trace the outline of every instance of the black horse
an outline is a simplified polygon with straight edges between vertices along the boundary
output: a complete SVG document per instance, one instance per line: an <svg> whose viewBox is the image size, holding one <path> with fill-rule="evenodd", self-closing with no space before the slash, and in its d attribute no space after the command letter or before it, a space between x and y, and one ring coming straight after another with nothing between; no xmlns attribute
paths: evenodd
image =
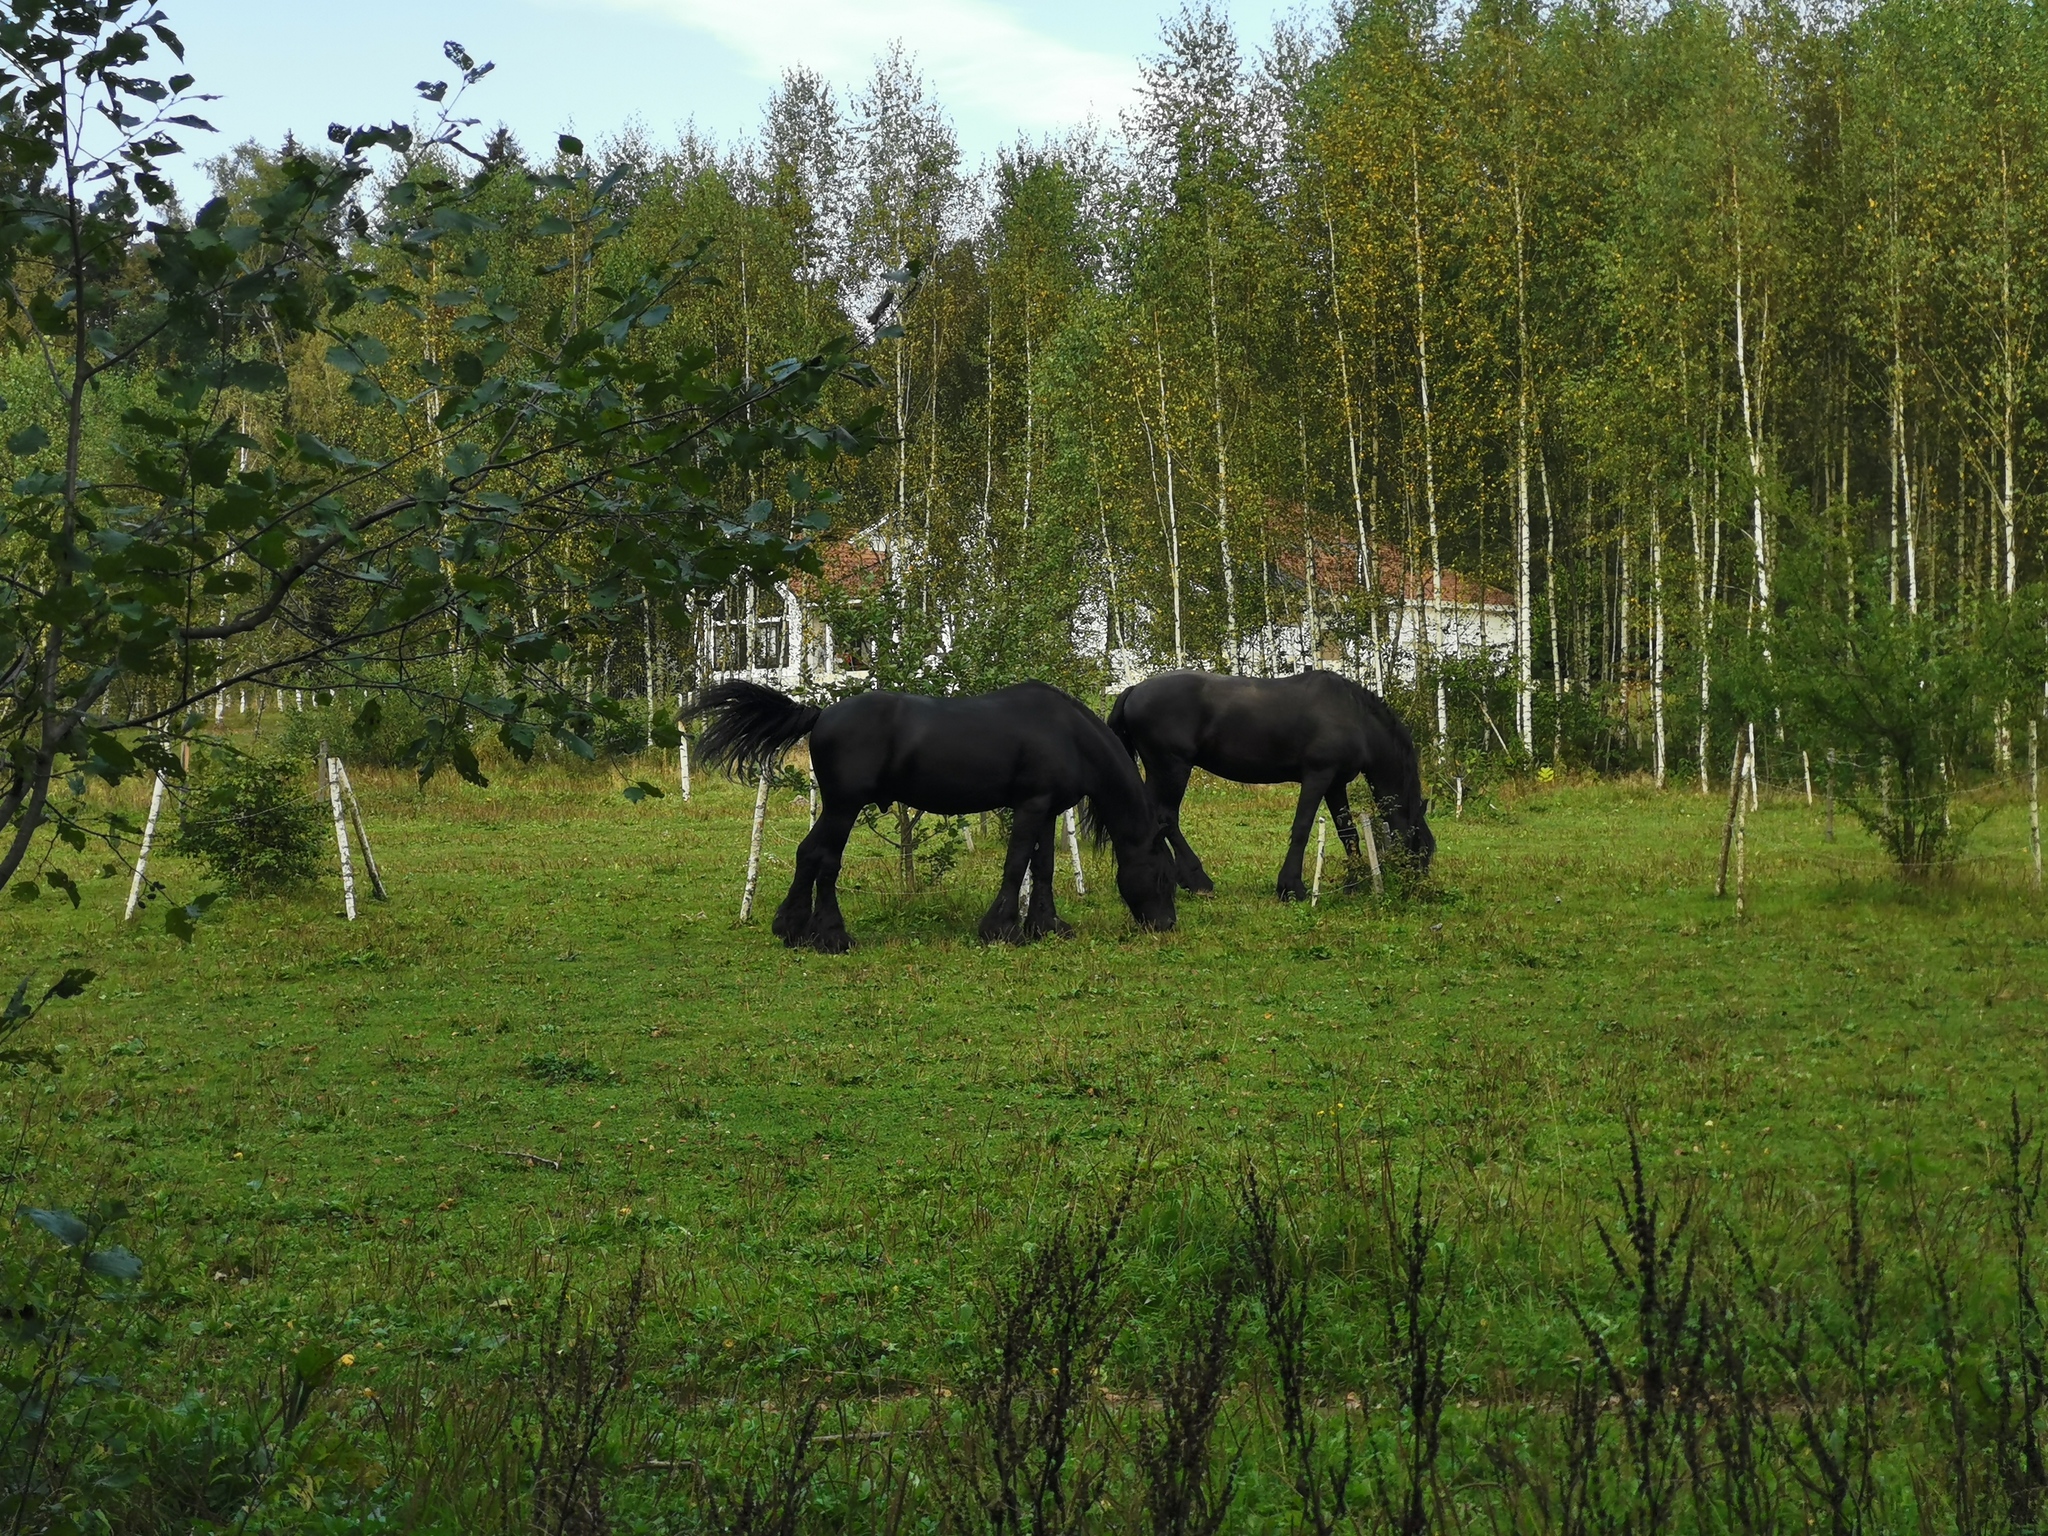
<svg viewBox="0 0 2048 1536"><path fill-rule="evenodd" d="M984 941L1022 941L1073 931L1055 912L1054 865L1058 817L1081 802L1095 839L1115 847L1118 890L1141 928L1169 930L1175 926L1175 871L1160 834L1159 819L1128 753L1095 714L1063 691L1035 681L961 700L884 692L861 693L821 710L758 684L734 681L714 685L699 695L688 714L710 721L699 742L703 758L742 773L757 773L806 736L823 804L816 824L798 847L795 878L773 921L773 932L793 948L808 944L832 954L851 948L835 890L845 845L863 806L896 803L947 816L1010 807L1015 815L1001 889L979 927ZM1020 887L1027 866L1034 879L1028 914L1020 921Z"/></svg>
<svg viewBox="0 0 2048 1536"><path fill-rule="evenodd" d="M1409 731L1380 696L1337 674L1318 670L1270 680L1181 671L1155 676L1118 696L1108 725L1144 765L1149 789L1163 814L1180 884L1195 892L1213 892L1213 884L1181 830L1179 811L1193 767L1243 783L1301 782L1302 788L1277 886L1281 900L1307 898L1302 876L1304 852L1319 800L1326 802L1355 872L1361 849L1346 786L1362 773L1395 841L1425 871L1436 842L1428 827L1416 751Z"/></svg>

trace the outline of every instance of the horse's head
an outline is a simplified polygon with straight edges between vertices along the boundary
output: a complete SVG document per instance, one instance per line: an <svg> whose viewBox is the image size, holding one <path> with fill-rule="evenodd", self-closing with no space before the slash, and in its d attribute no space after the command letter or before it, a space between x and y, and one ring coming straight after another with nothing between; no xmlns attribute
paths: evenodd
<svg viewBox="0 0 2048 1536"><path fill-rule="evenodd" d="M1373 797L1395 843L1394 854L1406 860L1418 875L1427 874L1436 848L1436 840L1426 821L1430 801L1423 795L1419 766L1411 750L1399 770L1396 785L1388 787L1383 779L1373 787Z"/></svg>
<svg viewBox="0 0 2048 1536"><path fill-rule="evenodd" d="M1429 801L1421 795L1419 782L1412 792L1386 798L1381 803L1382 811L1391 834L1419 874L1427 874L1436 848L1436 840L1426 821Z"/></svg>
<svg viewBox="0 0 2048 1536"><path fill-rule="evenodd" d="M1175 866L1165 836L1165 817L1147 802L1146 809L1153 823L1151 836L1117 844L1117 878L1119 892L1140 928L1158 931L1172 931L1177 923Z"/></svg>

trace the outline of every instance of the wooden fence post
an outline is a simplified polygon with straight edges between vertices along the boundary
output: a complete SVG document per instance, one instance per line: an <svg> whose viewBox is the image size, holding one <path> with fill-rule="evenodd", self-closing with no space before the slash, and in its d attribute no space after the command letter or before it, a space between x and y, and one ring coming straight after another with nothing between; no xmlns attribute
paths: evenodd
<svg viewBox="0 0 2048 1536"><path fill-rule="evenodd" d="M341 787L346 798L361 847L374 898L383 902L389 898L368 837L365 822L344 764L337 758L333 760L339 771Z"/></svg>
<svg viewBox="0 0 2048 1536"><path fill-rule="evenodd" d="M330 755L327 759L327 781L341 869L346 919L352 923L356 918L357 912L353 866L340 785L339 760Z"/></svg>
<svg viewBox="0 0 2048 1536"><path fill-rule="evenodd" d="M1736 821L1734 832L1735 892L1735 911L1738 921L1746 916L1746 813L1744 800L1738 792Z"/></svg>
<svg viewBox="0 0 2048 1536"><path fill-rule="evenodd" d="M687 731L686 727L679 729L679 777L681 800L688 803L691 796L691 772ZM679 693L677 697L678 722L680 728L685 696Z"/></svg>
<svg viewBox="0 0 2048 1536"><path fill-rule="evenodd" d="M1749 737L1738 729L1735 757L1731 767L1731 796L1715 893L1718 898L1727 895L1729 867L1735 837L1738 814L1743 800L1745 767L1749 748Z"/></svg>
<svg viewBox="0 0 2048 1536"><path fill-rule="evenodd" d="M1379 896L1384 894L1381 866L1376 844L1375 814L1370 810L1360 818L1359 822L1370 869L1374 895Z"/></svg>
<svg viewBox="0 0 2048 1536"><path fill-rule="evenodd" d="M1315 864L1311 888L1311 907L1317 905L1319 901L1320 884L1323 871L1327 834L1327 822L1324 812L1319 808L1317 814L1317 838Z"/></svg>
<svg viewBox="0 0 2048 1536"><path fill-rule="evenodd" d="M1835 841L1836 790L1835 785L1836 761L1836 750L1829 747L1827 755L1827 776L1826 780L1827 796L1825 840L1831 844Z"/></svg>
<svg viewBox="0 0 2048 1536"><path fill-rule="evenodd" d="M752 822L747 870L739 921L744 924L750 920L757 887L763 836L763 830L771 777L769 765L764 762L759 778Z"/></svg>
<svg viewBox="0 0 2048 1536"><path fill-rule="evenodd" d="M2043 886L2043 861L2039 795L2038 730L2038 716L2029 720L2028 751L2030 834L2033 886L2038 892Z"/></svg>
<svg viewBox="0 0 2048 1536"><path fill-rule="evenodd" d="M165 790L165 777L161 771L155 775L150 805L140 843L124 917L124 922L132 919L137 909L145 878L145 871L158 821ZM2038 851L2038 832L2036 842Z"/></svg>

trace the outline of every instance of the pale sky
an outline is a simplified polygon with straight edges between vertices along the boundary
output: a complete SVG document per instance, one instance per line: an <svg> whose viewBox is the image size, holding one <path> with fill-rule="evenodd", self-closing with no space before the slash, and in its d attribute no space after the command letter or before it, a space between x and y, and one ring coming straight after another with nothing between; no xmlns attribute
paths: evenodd
<svg viewBox="0 0 2048 1536"><path fill-rule="evenodd" d="M527 148L545 150L565 128L593 142L635 121L657 142L671 141L686 123L725 143L755 131L766 98L786 67L801 63L818 70L848 94L892 39L903 39L955 124L969 168L1021 133L1036 137L1094 117L1110 128L1133 97L1139 57L1155 50L1162 19L1179 0L555 0L352 0L164 0L165 17L187 46L187 68L222 99L200 109L221 131L183 135L196 160L252 137L274 145L288 129L320 141L328 123L405 120L422 106L412 88L417 80L450 78L440 47L451 38L498 68L471 92L465 114L509 124ZM1269 37L1275 16L1296 13L1301 0L1217 0L1236 23L1249 61ZM204 195L204 177L190 170L177 178L189 199Z"/></svg>

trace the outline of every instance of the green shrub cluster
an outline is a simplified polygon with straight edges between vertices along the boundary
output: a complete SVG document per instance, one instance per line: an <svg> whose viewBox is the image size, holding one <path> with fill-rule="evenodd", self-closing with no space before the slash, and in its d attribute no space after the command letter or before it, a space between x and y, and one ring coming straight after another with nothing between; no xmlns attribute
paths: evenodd
<svg viewBox="0 0 2048 1536"><path fill-rule="evenodd" d="M313 878L319 872L325 817L311 780L310 762L222 752L204 766L186 799L174 844L178 851L201 860L217 878L246 890L275 888Z"/></svg>

